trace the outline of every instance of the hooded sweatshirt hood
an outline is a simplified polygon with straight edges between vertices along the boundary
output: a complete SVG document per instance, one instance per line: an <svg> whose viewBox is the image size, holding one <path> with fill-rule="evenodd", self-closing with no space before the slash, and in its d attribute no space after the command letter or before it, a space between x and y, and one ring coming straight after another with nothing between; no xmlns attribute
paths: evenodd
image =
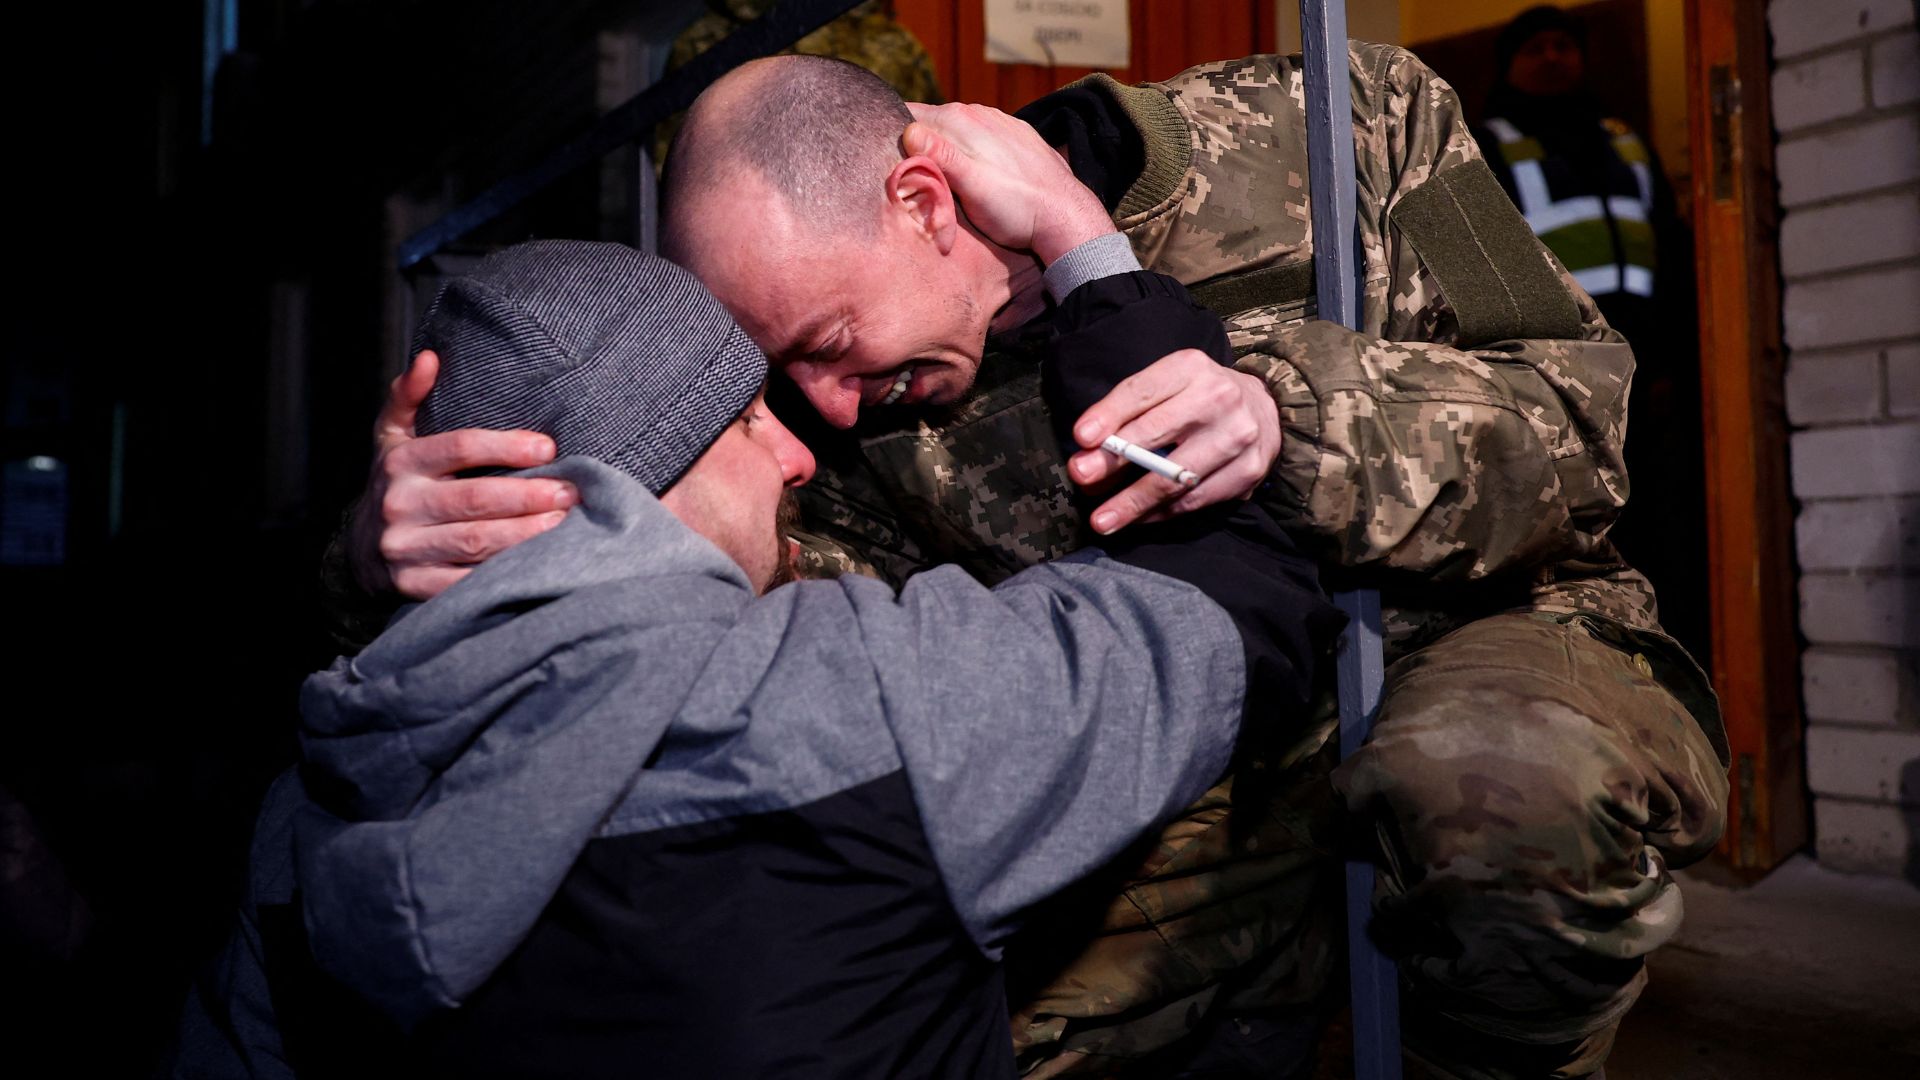
<svg viewBox="0 0 1920 1080"><path fill-rule="evenodd" d="M407 1026L435 1008L456 1005L496 968L532 924L586 843L626 794L700 673L710 649L754 595L742 571L724 553L680 522L638 483L598 462L575 457L530 473L569 478L581 491L582 505L555 529L501 554L432 601L406 609L368 650L312 676L302 689L302 743L312 804L296 821L296 859L315 951L323 967Z"/></svg>
<svg viewBox="0 0 1920 1080"><path fill-rule="evenodd" d="M911 804L886 812L912 835L887 850L921 849L937 876L930 902L990 961L1038 901L1090 873L1205 790L1223 770L1238 730L1245 684L1242 643L1229 615L1190 585L1085 551L986 588L953 566L920 574L901 591L859 576L789 585L756 600L741 570L628 476L594 460L569 458L539 471L573 480L583 499L561 525L490 560L436 599L403 612L368 650L309 679L302 696L307 803L294 813L294 868L313 954L321 968L409 1030L431 1013L466 1003L527 939L592 843L619 845L745 819L790 821L853 790L896 783ZM794 851L818 851L800 826ZM641 951L677 947L641 938Z"/></svg>

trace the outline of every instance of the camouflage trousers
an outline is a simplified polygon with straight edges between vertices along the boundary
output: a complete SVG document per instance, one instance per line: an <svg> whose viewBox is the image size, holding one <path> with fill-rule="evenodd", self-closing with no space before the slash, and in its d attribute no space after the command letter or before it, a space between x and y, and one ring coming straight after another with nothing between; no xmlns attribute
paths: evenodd
<svg viewBox="0 0 1920 1080"><path fill-rule="evenodd" d="M1015 979L1014 1044L1028 1075L1199 1076L1195 1055L1214 1061L1219 1016L1270 1017L1322 1011L1342 955L1337 837L1372 847L1383 868L1372 931L1402 970L1404 1029L1409 1053L1441 1075L1466 1078L1581 1076L1598 1067L1645 980L1644 958L1678 930L1682 900L1669 871L1709 852L1721 830L1728 782L1711 744L1687 710L1653 678L1649 662L1594 635L1582 617L1519 613L1479 619L1391 665L1373 739L1329 778L1330 748L1286 763L1271 780L1245 768L1162 836L1089 935L1063 934L1064 920L1042 932L1057 955L1048 978L1030 993ZM1249 1056L1248 1076L1273 1068Z"/></svg>

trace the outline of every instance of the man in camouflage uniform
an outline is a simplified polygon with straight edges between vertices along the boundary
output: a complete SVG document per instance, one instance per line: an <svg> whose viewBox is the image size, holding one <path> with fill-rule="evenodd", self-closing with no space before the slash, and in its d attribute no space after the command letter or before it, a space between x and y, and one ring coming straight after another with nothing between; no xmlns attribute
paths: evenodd
<svg viewBox="0 0 1920 1080"><path fill-rule="evenodd" d="M1725 748L1715 701L1699 668L1659 627L1652 592L1604 538L1628 491L1621 456L1632 355L1502 197L1465 128L1453 92L1404 50L1356 44L1350 54L1364 280L1362 328L1353 332L1313 316L1302 80L1296 59L1264 56L1201 66L1162 83L1127 89L1097 75L1077 91L1102 95L1138 136L1144 159L1109 195L1114 220L1145 267L1177 278L1225 316L1240 367L1271 391L1285 437L1260 497L1349 584L1382 589L1390 666L1374 740L1327 784L1331 705L1288 745L1250 758L1151 845L1111 903L1031 947L1013 1035L1030 1074L1175 1075L1247 1020L1315 1002L1339 956L1327 889L1337 844L1333 789L1375 836L1385 871L1373 930L1403 967L1408 1051L1442 1076L1590 1076L1644 981L1643 959L1677 928L1681 902L1667 868L1699 858L1716 841L1723 817ZM1017 334L1001 336L963 392L934 410L816 444L822 467L802 524L812 567L867 571L896 581L933 562L958 561L990 581L1090 541L1038 390L1036 358ZM906 141L943 164L961 201L980 189L954 117L926 112ZM728 286L720 267L695 267L749 329L774 298ZM768 338L769 349L807 389L813 362ZM1048 98L1022 113L1046 131ZM723 238L690 256L724 258Z"/></svg>

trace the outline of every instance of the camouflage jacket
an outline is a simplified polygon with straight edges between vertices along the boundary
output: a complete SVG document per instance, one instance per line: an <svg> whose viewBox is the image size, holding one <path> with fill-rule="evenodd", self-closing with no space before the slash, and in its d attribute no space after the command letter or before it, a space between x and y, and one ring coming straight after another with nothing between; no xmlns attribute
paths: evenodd
<svg viewBox="0 0 1920 1080"><path fill-rule="evenodd" d="M1357 42L1349 53L1364 282L1360 331L1313 319L1303 82L1297 57L1260 56L1199 66L1164 82L1129 88L1094 75L1143 135L1146 164L1114 214L1145 267L1176 277L1225 317L1240 368L1264 379L1279 404L1285 444L1261 497L1322 557L1334 580L1382 589L1390 661L1479 616L1526 609L1575 617L1639 654L1710 732L1718 733L1718 707L1699 667L1659 628L1652 590L1605 538L1629 491L1622 453L1633 359L1626 344L1526 226L1482 161L1451 89L1407 51ZM1015 1009L1015 1043L1034 1074L1108 1070L1098 1063L1140 1057L1173 1040L1214 1003L1254 1008L1296 998L1329 957L1301 958L1263 983L1247 971L1275 961L1261 946L1267 899L1291 870L1263 853L1325 846L1286 800L1255 812L1260 825L1228 835L1231 778L1159 839L1080 961ZM953 407L866 427L820 446L820 475L802 494L805 560L812 573L865 572L898 582L927 566L955 561L989 582L1090 542L1039 399L1038 334L993 343L974 389ZM1274 767L1305 761L1332 725L1325 709Z"/></svg>
<svg viewBox="0 0 1920 1080"><path fill-rule="evenodd" d="M1146 164L1114 215L1145 267L1178 278L1226 316L1239 367L1266 380L1280 407L1284 444L1262 497L1348 583L1382 589L1391 660L1478 616L1515 609L1585 616L1687 668L1668 681L1710 728L1718 716L1696 666L1659 628L1653 590L1605 538L1629 492L1623 452L1632 352L1506 200L1468 132L1453 90L1406 50L1356 42L1350 52L1363 284L1361 330L1314 319L1302 80L1296 57L1260 56L1199 66L1165 82L1129 88L1096 74L1145 137ZM1033 343L1015 338L989 351L974 389L953 407L873 425L822 447L820 476L802 494L807 564L814 573L860 571L898 582L928 566L953 561L992 581L1089 543L1047 421Z"/></svg>

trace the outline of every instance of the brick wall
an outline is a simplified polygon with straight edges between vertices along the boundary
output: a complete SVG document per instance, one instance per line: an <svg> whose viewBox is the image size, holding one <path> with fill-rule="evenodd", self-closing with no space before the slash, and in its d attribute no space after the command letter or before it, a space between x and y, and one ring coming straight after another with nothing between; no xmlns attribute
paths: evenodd
<svg viewBox="0 0 1920 1080"><path fill-rule="evenodd" d="M1820 860L1841 869L1920 875L1920 60L1912 0L1772 0L1768 13L1776 66L1772 84L1782 219L1781 238L1792 488L1799 505L1796 523L1809 782L1814 798L1815 841Z"/></svg>

